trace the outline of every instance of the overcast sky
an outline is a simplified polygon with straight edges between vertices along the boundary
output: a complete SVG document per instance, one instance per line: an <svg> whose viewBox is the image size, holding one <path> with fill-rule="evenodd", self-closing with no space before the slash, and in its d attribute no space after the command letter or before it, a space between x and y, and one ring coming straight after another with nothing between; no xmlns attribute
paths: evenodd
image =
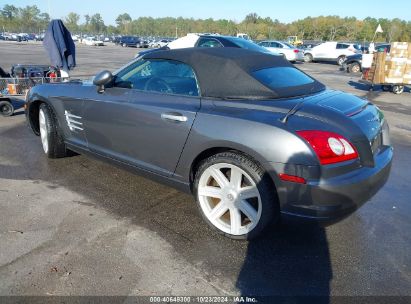
<svg viewBox="0 0 411 304"><path fill-rule="evenodd" d="M19 7L30 5L36 5L44 12L50 11L52 18L62 18L70 12L75 12L81 15L100 13L105 21L106 25L115 24L115 20L118 15L127 12L134 20L140 16L163 17L183 17L225 19L229 19L240 22L249 13L254 12L263 17L269 17L286 23L309 16L313 17L323 15L353 16L362 19L368 16L378 18L399 18L404 20L411 21L411 0L392 0L388 1L378 0L346 0L342 1L320 0L303 1L299 0L288 1L262 0L159 0L150 1L130 0L68 0L40 0L36 1L26 0L0 0L0 8L9 3ZM81 22L85 21L82 17Z"/></svg>

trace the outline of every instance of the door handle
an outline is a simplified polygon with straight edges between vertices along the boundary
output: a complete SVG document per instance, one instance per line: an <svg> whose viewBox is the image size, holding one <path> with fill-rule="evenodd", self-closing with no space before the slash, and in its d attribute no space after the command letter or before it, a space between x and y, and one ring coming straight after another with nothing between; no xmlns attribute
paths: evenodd
<svg viewBox="0 0 411 304"><path fill-rule="evenodd" d="M161 118L167 120L168 120L179 122L185 122L187 121L187 117L182 115L183 114L177 113L163 113L162 115L161 113Z"/></svg>

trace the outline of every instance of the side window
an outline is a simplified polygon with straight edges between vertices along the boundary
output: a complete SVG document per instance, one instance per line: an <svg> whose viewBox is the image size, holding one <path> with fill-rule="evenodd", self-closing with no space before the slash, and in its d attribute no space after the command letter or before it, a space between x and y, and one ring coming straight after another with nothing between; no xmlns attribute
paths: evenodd
<svg viewBox="0 0 411 304"><path fill-rule="evenodd" d="M259 44L264 47L269 47L270 46L268 42L264 41Z"/></svg>
<svg viewBox="0 0 411 304"><path fill-rule="evenodd" d="M141 59L119 72L116 76L114 86L146 91L191 96L199 96L199 92L196 78L193 70L189 65L176 61L171 60Z"/></svg>
<svg viewBox="0 0 411 304"><path fill-rule="evenodd" d="M338 43L337 44L336 49L345 49L349 47L349 45L348 44Z"/></svg>
<svg viewBox="0 0 411 304"><path fill-rule="evenodd" d="M222 47L222 45L219 41L215 39L203 38L202 40L201 38L198 44L198 47Z"/></svg>

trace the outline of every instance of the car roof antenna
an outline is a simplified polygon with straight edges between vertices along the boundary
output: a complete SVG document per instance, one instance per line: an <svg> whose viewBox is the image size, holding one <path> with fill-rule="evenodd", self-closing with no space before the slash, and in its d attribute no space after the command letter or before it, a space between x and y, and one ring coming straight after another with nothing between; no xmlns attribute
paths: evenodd
<svg viewBox="0 0 411 304"><path fill-rule="evenodd" d="M282 118L279 120L284 124L286 124L288 120L289 117L293 115L299 110L300 106L304 103L305 99L303 98L302 100L295 105L292 109L288 111L286 115Z"/></svg>

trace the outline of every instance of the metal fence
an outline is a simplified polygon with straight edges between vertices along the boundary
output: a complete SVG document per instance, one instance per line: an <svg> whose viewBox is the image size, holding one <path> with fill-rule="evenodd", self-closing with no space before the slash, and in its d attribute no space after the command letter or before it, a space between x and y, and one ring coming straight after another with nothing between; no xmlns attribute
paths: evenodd
<svg viewBox="0 0 411 304"><path fill-rule="evenodd" d="M26 94L29 89L36 85L46 83L64 82L69 81L69 78L65 78L43 77L31 77L29 78L0 78L0 96L21 96Z"/></svg>

